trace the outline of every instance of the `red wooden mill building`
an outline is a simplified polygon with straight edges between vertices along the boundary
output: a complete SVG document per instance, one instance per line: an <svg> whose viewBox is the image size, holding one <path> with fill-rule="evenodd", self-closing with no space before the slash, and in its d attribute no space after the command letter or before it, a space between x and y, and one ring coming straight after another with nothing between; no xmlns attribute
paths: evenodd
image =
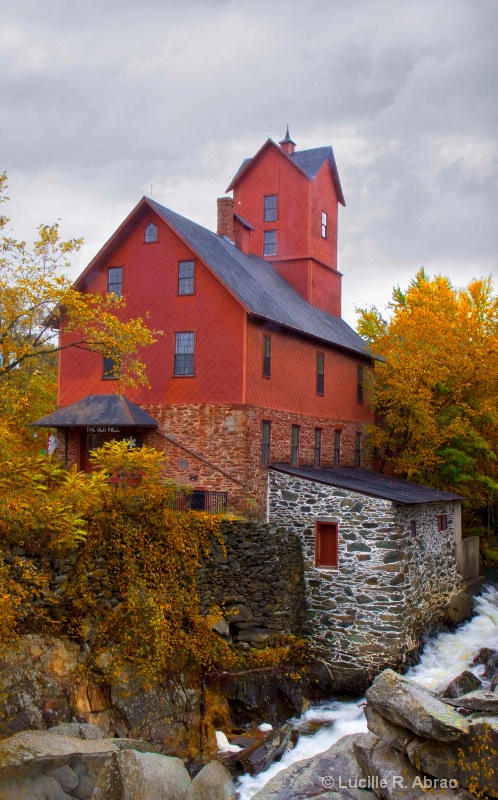
<svg viewBox="0 0 498 800"><path fill-rule="evenodd" d="M363 395L363 376L372 359L364 342L341 318L341 274L337 268L337 206L345 204L332 147L298 151L288 132L279 145L269 139L254 156L244 161L226 191L234 194L218 199L218 233L214 233L144 196L74 284L83 292L112 292L125 295L127 316L147 316L149 325L165 334L144 351L150 387L124 388L109 359L73 347L60 352L58 411L34 424L58 428L58 454L66 464L88 469L88 451L110 438L129 438L165 450L169 476L200 491L227 492L229 506L241 509L249 497L264 510L267 492L267 467L271 462L332 467L371 466L363 429L374 417ZM61 328L62 346L73 335Z"/></svg>

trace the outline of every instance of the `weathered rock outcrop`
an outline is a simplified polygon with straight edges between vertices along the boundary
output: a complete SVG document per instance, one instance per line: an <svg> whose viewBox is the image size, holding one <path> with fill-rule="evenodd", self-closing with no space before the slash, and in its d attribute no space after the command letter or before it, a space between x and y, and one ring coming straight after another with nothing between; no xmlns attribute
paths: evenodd
<svg viewBox="0 0 498 800"><path fill-rule="evenodd" d="M455 741L468 731L468 724L464 718L432 694L415 683L399 675L390 668L380 674L366 694L367 700L381 716L395 724L409 729L420 736L446 741Z"/></svg>
<svg viewBox="0 0 498 800"><path fill-rule="evenodd" d="M133 748L144 751L154 750L154 746L147 742L133 741L129 739L84 739L43 731L33 730L19 733L0 742L0 800L10 800L14 798L49 800L64 800L75 797L79 800L90 800L98 775L112 754L116 754L125 749Z"/></svg>
<svg viewBox="0 0 498 800"><path fill-rule="evenodd" d="M82 738L44 731L26 731L15 735L0 742L0 800L208 800L237 800L231 777L221 764L212 762L201 770L192 782L182 760L153 752L154 746L138 740L96 737ZM80 726L80 731L85 737L94 735L88 726Z"/></svg>
<svg viewBox="0 0 498 800"><path fill-rule="evenodd" d="M456 789L445 785L446 781L432 781L420 775L417 769L413 767L399 751L385 746L384 742L371 734L360 734L355 741L353 747L357 760L374 791L383 800L419 800L426 796L428 790L437 790L437 796L451 800L472 800L472 795L464 789Z"/></svg>
<svg viewBox="0 0 498 800"><path fill-rule="evenodd" d="M379 676L367 693L367 705L365 711L370 734L355 743L355 753L365 773L385 779L386 785L381 791L373 787L377 795L385 800L397 800L393 778L395 774L406 776L408 784L413 788L437 791L437 795L454 796L457 790L460 798L464 789L498 798L498 718L496 710L498 697L495 693L481 690L470 692L457 698L440 698L406 678L388 670ZM452 683L460 687L464 684L466 676L461 676ZM492 654L483 654L486 658L486 664L493 658Z"/></svg>
<svg viewBox="0 0 498 800"><path fill-rule="evenodd" d="M286 670L273 667L230 673L219 672L204 676L192 671L178 669L175 673L147 686L135 676L117 686L110 686L103 675L89 670L86 651L71 641L31 634L21 637L20 645L4 656L0 676L0 739L21 731L54 729L66 735L85 738L82 731L92 729L95 735L145 740L154 744L159 752L201 765L217 755L215 731L220 729L230 736L236 730L255 723L270 722L275 728L291 717L301 714L307 706L306 681L287 674Z"/></svg>
<svg viewBox="0 0 498 800"><path fill-rule="evenodd" d="M176 758L155 754L138 752L132 750L112 754L99 774L96 787L92 795L92 800L145 800L150 797L156 800L180 800L184 798L190 784L190 777L181 760Z"/></svg>
<svg viewBox="0 0 498 800"><path fill-rule="evenodd" d="M111 687L102 676L87 669L87 655L75 642L31 634L21 638L18 646L10 650L3 660L0 681L0 738L28 729L46 729L73 721L96 724L104 735L145 739L158 745L163 752L201 763L216 754L215 728L222 727L229 731L231 723L226 698L216 690L204 687L199 674L182 670L147 688L135 677L119 687Z"/></svg>

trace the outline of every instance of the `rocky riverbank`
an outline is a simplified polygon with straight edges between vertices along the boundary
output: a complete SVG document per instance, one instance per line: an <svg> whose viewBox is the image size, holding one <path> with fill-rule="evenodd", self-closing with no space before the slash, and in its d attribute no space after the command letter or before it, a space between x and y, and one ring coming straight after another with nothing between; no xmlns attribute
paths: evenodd
<svg viewBox="0 0 498 800"><path fill-rule="evenodd" d="M483 647L474 660L474 666L481 665L482 679L478 678L469 670L454 679L439 696L391 670L386 670L378 676L367 693L365 711L369 732L344 737L327 751L310 759L298 762L275 776L252 800L303 800L314 797L350 800L420 800L430 795L449 800L470 800L474 797L498 797L498 693L494 690L498 683L498 652Z"/></svg>
<svg viewBox="0 0 498 800"><path fill-rule="evenodd" d="M95 724L108 737L144 739L158 746L161 752L197 765L208 762L217 752L215 730L221 730L228 735L242 733L245 727L265 722L278 726L291 717L302 714L307 704L307 680L291 669L280 667L270 667L230 673L224 672L202 674L198 671L179 668L159 681L144 684L139 678L130 675L119 684L109 684L90 661L86 650L70 640L31 634L22 637L18 645L4 655L1 665L0 690L0 739L28 729L45 729L72 721Z"/></svg>

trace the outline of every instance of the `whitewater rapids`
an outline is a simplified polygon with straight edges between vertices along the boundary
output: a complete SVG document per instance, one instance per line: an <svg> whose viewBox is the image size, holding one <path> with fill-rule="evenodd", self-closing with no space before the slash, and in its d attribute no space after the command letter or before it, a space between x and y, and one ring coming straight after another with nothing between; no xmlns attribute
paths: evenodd
<svg viewBox="0 0 498 800"><path fill-rule="evenodd" d="M451 681L467 668L482 679L483 666L471 667L471 663L481 648L486 647L498 651L498 588L486 587L475 600L474 616L453 632L442 633L426 643L418 663L408 671L407 676L431 691L442 691ZM314 734L302 734L296 746L287 752L278 763L273 763L268 770L255 776L245 775L240 778L237 785L241 800L250 800L276 774L297 761L309 758L328 749L343 736L368 730L362 708L363 698L353 702L331 701L311 708L296 722L296 728L306 728L311 722L319 727Z"/></svg>

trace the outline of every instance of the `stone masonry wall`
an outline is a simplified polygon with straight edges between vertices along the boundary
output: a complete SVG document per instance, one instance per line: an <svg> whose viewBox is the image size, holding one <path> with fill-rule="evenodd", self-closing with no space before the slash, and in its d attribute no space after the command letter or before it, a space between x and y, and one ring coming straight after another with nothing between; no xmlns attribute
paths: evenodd
<svg viewBox="0 0 498 800"><path fill-rule="evenodd" d="M230 640L257 646L279 635L298 634L301 630L303 621L304 591L302 554L299 539L295 534L252 521L226 519L221 522L221 531L226 549L226 555L217 540L212 539L210 555L198 571L196 582L202 614L208 614L214 604L225 610L235 605L243 606L244 610L230 622ZM49 616L58 617L59 607L65 607L75 574L79 551L75 549L61 558L53 558L48 569L46 587L36 605L45 609ZM112 585L107 567L106 551L104 547L95 560L95 568L86 574L88 589L98 600L102 608L116 607L121 599ZM2 559L15 571L16 579L23 583L23 574L32 575L31 563L35 558L27 555L22 547L4 546L1 551ZM97 621L88 617L84 633L90 638L95 636Z"/></svg>
<svg viewBox="0 0 498 800"><path fill-rule="evenodd" d="M214 604L225 610L237 605L244 608L230 622L230 638L248 647L264 643L276 635L299 634L302 628L304 600L303 563L299 538L286 530L251 521L227 520L222 523L221 531L226 548L226 555L218 543L213 544L209 560L204 563L198 572L197 583L202 613L207 614Z"/></svg>
<svg viewBox="0 0 498 800"><path fill-rule="evenodd" d="M444 619L449 600L453 594L464 588L464 582L458 570L455 549L454 520L455 502L443 504L424 504L413 506L396 506L396 519L400 533L400 546L406 555L406 580L404 593L406 613L405 618L405 646L407 650L418 648L422 637ZM448 526L447 531L437 531L437 514L447 514ZM416 526L415 536L412 530L413 521Z"/></svg>
<svg viewBox="0 0 498 800"><path fill-rule="evenodd" d="M405 507L350 491L340 489L269 470L269 497L270 519L298 535L303 549L307 607L305 631L310 637L313 650L331 666L336 688L364 688L376 674L386 667L400 668L408 662L421 643L423 635L443 618L452 593L461 589L462 583L456 568L452 520L452 503L429 504ZM315 521L337 520L339 527L339 569L315 568ZM437 532L436 514L448 513L448 531ZM418 524L415 538L411 528L412 519Z"/></svg>

